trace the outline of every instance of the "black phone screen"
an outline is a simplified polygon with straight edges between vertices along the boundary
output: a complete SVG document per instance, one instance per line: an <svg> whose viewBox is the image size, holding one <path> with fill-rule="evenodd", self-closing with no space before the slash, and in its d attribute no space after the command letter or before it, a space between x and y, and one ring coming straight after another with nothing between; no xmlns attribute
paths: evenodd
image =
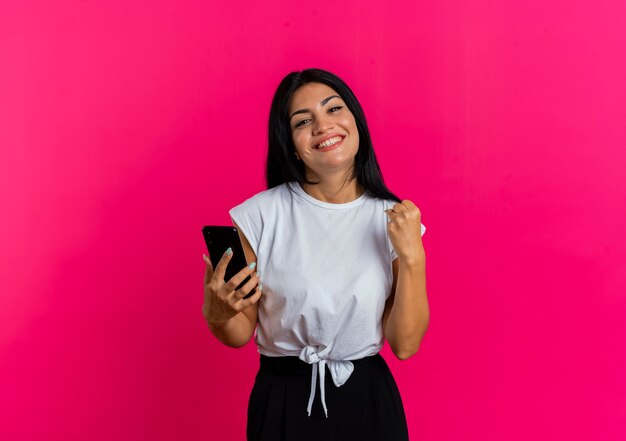
<svg viewBox="0 0 626 441"><path fill-rule="evenodd" d="M229 247L232 248L233 254L225 272L224 281L227 282L247 265L245 254L236 228L231 226L203 226L202 231L214 270L221 259L224 253ZM249 274L235 289L240 289L251 277ZM254 294L254 289L243 298L247 298Z"/></svg>

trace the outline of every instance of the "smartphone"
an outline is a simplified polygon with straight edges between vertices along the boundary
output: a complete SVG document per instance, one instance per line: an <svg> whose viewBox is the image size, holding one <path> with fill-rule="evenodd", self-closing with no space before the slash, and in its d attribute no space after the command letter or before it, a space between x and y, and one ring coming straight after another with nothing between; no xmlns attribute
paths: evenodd
<svg viewBox="0 0 626 441"><path fill-rule="evenodd" d="M224 281L227 282L247 265L245 254L236 228L232 226L204 226L202 229L203 236L206 243L210 259L214 270L224 253L229 247L232 248L233 254L225 272ZM239 289L250 280L251 275L248 275L235 289ZM250 297L256 292L253 288L250 293L245 296L244 299Z"/></svg>

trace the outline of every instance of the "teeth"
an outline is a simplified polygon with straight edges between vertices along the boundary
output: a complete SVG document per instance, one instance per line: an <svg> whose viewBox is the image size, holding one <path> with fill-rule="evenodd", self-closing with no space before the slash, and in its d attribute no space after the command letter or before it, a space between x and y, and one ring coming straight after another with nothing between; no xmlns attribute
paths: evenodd
<svg viewBox="0 0 626 441"><path fill-rule="evenodd" d="M341 141L342 137L338 136L333 138L332 138L322 143L320 143L317 147L316 145L316 149L319 149L327 147L333 145L338 142Z"/></svg>

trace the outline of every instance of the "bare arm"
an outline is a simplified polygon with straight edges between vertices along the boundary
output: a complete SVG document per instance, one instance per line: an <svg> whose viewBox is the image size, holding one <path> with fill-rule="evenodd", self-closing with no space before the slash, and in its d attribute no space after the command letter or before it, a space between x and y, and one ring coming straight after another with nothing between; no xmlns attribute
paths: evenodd
<svg viewBox="0 0 626 441"><path fill-rule="evenodd" d="M207 321L210 331L225 345L236 348L241 347L248 343L253 335L256 327L258 314L258 306L257 302L260 297L260 292L247 299L253 301L227 321L215 320L207 310L203 307L203 313ZM237 224L233 220L233 224L237 229L246 257L247 263L256 262L257 258L248 241ZM247 283L255 282L253 279Z"/></svg>
<svg viewBox="0 0 626 441"><path fill-rule="evenodd" d="M387 300L383 314L383 333L396 357L403 360L408 358L416 353L429 324L429 308L426 290L425 259L419 259L411 261L402 261L399 257L393 260L393 283L391 295Z"/></svg>

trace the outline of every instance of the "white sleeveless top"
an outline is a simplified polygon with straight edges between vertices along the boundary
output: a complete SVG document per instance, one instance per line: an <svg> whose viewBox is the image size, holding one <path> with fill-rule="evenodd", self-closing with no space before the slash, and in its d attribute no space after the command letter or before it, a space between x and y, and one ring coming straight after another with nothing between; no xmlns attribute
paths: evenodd
<svg viewBox="0 0 626 441"><path fill-rule="evenodd" d="M313 366L310 398L307 410L310 416L319 371L322 403L327 416L324 388L325 365L329 367L334 384L339 387L347 381L354 368L350 361L377 354L383 346L382 318L385 302L390 294L393 281L392 262L397 256L389 239L387 228L388 217L384 210L393 207L396 201L375 199L365 193L355 200L347 203L337 204L321 201L306 193L297 182L291 182L260 192L231 209L229 213L249 242L257 257L257 266L264 292L258 304L258 324L255 339L259 352L267 356L296 356ZM291 194L287 186L291 186L296 195ZM421 224L422 236L427 228Z"/></svg>

